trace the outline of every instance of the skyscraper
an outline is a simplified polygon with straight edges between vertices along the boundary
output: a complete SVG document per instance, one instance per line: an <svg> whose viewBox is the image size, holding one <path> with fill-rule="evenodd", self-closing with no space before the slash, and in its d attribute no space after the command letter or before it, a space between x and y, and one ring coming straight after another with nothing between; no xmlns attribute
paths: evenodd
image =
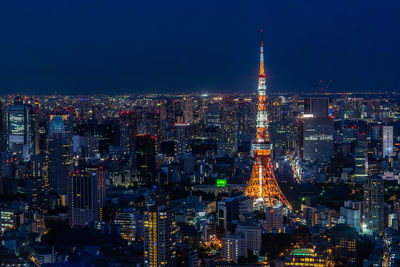
<svg viewBox="0 0 400 267"><path fill-rule="evenodd" d="M67 166L69 162L69 158L68 143L66 131L63 116L59 115L55 115L50 118L49 137L49 183L52 190L57 193L61 195L67 195Z"/></svg>
<svg viewBox="0 0 400 267"><path fill-rule="evenodd" d="M138 122L136 113L132 111L128 111L126 112L121 112L120 115L120 144L123 148L125 152L129 153L134 151L135 142L135 138L137 131L137 124Z"/></svg>
<svg viewBox="0 0 400 267"><path fill-rule="evenodd" d="M238 143L238 130L237 111L237 107L231 103L226 103L223 108L221 114L222 137L224 145L224 152L230 156L234 155L237 151Z"/></svg>
<svg viewBox="0 0 400 267"><path fill-rule="evenodd" d="M15 97L14 104L8 107L8 128L7 135L8 147L10 151L17 154L20 158L29 158L30 154L31 145L33 141L32 138L31 130L32 123L28 120L31 118L29 108L28 106L24 104L21 98Z"/></svg>
<svg viewBox="0 0 400 267"><path fill-rule="evenodd" d="M333 122L329 117L329 113L330 102L329 98L306 98L304 101L304 115L301 122L302 128L302 147L301 147L303 159L322 162L327 162L332 157L334 150L334 144L333 139L334 131Z"/></svg>
<svg viewBox="0 0 400 267"><path fill-rule="evenodd" d="M83 227L87 226L87 223L91 221L97 221L102 219L102 210L105 199L105 193L104 174L102 171L92 172L83 172L77 171L69 174L69 202L70 206L69 210L70 222L71 227Z"/></svg>
<svg viewBox="0 0 400 267"><path fill-rule="evenodd" d="M383 179L379 176L370 176L365 179L364 184L364 217L365 215L364 222L368 229L381 233L384 229L384 192Z"/></svg>
<svg viewBox="0 0 400 267"><path fill-rule="evenodd" d="M4 102L0 101L0 147L1 151L5 151L6 149L5 131L5 127L4 112L4 108L3 103Z"/></svg>
<svg viewBox="0 0 400 267"><path fill-rule="evenodd" d="M176 235L177 229L176 227L174 210L170 209L165 206L151 206L148 210L144 212L144 266L148 267L169 266L176 266Z"/></svg>
<svg viewBox="0 0 400 267"><path fill-rule="evenodd" d="M191 136L192 129L192 125L189 123L185 123L179 122L175 124L175 131L176 151L176 155L179 157L183 157L185 153L189 152L189 140Z"/></svg>
<svg viewBox="0 0 400 267"><path fill-rule="evenodd" d="M317 118L325 119L329 117L329 113L330 99L328 98L306 98L304 101L304 112L307 114L313 114L314 117Z"/></svg>
<svg viewBox="0 0 400 267"><path fill-rule="evenodd" d="M194 107L193 98L191 97L184 97L182 105L182 109L185 123L193 123L194 121Z"/></svg>
<svg viewBox="0 0 400 267"><path fill-rule="evenodd" d="M385 157L389 157L393 156L393 126L383 126L382 129L382 156Z"/></svg>
<svg viewBox="0 0 400 267"><path fill-rule="evenodd" d="M355 145L354 158L354 171L355 181L359 183L362 183L368 174L368 141L366 140L358 140L356 146Z"/></svg>
<svg viewBox="0 0 400 267"><path fill-rule="evenodd" d="M156 156L156 137L149 135L136 135L136 176L139 183L145 185L154 184L156 177L155 154Z"/></svg>

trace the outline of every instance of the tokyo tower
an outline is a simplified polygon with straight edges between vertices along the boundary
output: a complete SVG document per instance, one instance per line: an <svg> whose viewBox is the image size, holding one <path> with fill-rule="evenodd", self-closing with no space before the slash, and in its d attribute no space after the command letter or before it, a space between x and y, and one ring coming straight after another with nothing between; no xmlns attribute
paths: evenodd
<svg viewBox="0 0 400 267"><path fill-rule="evenodd" d="M264 69L264 59L263 52L262 29L261 32L260 63L260 72L258 76L258 103L256 123L256 139L252 145L252 149L254 154L254 158L251 175L250 179L245 190L245 195L256 199L260 203L268 207L273 207L278 204L285 204L289 209L293 209L290 204L282 192L275 178L271 155L272 145L269 139L266 90L266 75Z"/></svg>

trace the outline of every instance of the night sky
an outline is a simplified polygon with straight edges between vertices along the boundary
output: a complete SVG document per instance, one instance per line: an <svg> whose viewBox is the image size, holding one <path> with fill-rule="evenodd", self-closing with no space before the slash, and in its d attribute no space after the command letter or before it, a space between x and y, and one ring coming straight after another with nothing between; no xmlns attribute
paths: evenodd
<svg viewBox="0 0 400 267"><path fill-rule="evenodd" d="M63 93L106 93L110 94L148 92L255 92L257 83L259 39L259 29L264 27L265 57L269 89L276 91L310 91L317 88L320 80L333 80L330 91L347 91L392 90L400 87L400 1L354 0L268 0L226 1L222 0L202 1L186 0L182 1L134 0L121 1L81 0L11 0L0 3L0 93L20 92L32 94Z"/></svg>

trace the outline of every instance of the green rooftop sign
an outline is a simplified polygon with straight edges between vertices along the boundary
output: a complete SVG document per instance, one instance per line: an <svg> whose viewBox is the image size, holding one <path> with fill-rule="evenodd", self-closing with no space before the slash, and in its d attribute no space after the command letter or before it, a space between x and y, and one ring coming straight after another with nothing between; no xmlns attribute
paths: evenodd
<svg viewBox="0 0 400 267"><path fill-rule="evenodd" d="M219 187L225 187L227 183L226 180L227 179L216 179L216 186Z"/></svg>

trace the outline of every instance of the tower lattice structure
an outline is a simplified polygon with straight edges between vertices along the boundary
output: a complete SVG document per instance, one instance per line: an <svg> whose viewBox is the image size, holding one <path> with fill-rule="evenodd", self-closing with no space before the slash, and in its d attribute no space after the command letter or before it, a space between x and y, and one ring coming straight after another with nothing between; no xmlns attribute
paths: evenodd
<svg viewBox="0 0 400 267"><path fill-rule="evenodd" d="M258 100L256 134L256 139L252 145L252 149L254 154L254 158L251 175L245 191L245 195L252 197L263 203L268 207L272 207L280 203L285 204L289 209L293 209L290 204L282 192L276 180L271 156L272 146L269 139L267 107L266 82L266 75L264 69L263 42L261 37L260 58L260 72L258 76Z"/></svg>

